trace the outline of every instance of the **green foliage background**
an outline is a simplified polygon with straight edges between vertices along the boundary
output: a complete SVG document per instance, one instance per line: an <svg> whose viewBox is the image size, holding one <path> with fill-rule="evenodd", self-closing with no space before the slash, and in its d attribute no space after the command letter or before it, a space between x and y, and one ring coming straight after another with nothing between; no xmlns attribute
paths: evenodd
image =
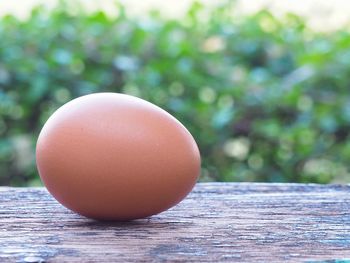
<svg viewBox="0 0 350 263"><path fill-rule="evenodd" d="M101 12L88 13L73 11L67 3L49 12L41 7L35 9L28 20L20 21L11 15L0 19L0 185L34 185L40 182L36 173L34 152L37 135L50 114L67 101L81 95L104 91L120 92L139 96L156 104L170 112L188 128L197 140L202 154L202 181L246 181L289 182L349 182L348 165L350 158L350 142L349 138L350 118L350 35L347 29L325 34L312 32L301 18L291 14L278 19L265 10L250 16L231 15L235 4L221 5L210 10L195 1L184 17L174 20L162 17L161 13L155 11L142 18L128 17L120 4L118 17L112 18Z"/></svg>

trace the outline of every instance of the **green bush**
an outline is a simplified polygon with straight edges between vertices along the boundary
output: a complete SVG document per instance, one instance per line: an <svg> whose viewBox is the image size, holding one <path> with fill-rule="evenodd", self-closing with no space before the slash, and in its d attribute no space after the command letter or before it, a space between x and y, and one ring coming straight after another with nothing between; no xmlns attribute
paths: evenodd
<svg viewBox="0 0 350 263"><path fill-rule="evenodd" d="M34 149L37 136L42 126L53 111L69 100L88 93L105 91L120 92L136 95L152 102L167 110L182 122L196 138L202 154L202 180L229 181L327 182L334 181L349 182L347 169L350 156L349 128L350 124L350 35L348 30L322 34L313 32L307 28L303 19L291 14L279 20L267 11L247 16L231 15L234 4L221 5L210 10L195 2L182 19L168 19L153 11L143 18L130 17L125 14L123 6L119 5L119 16L115 18L108 17L102 12L74 14L65 4L52 11L46 11L42 6L35 9L28 20L21 21L10 15L0 19L0 185L36 185L39 181L35 166Z"/></svg>

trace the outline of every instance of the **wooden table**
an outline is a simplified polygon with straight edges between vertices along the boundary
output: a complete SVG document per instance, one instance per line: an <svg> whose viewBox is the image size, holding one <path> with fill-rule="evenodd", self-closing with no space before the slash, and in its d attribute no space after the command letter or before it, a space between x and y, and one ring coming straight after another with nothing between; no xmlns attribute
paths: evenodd
<svg viewBox="0 0 350 263"><path fill-rule="evenodd" d="M84 218L69 211L60 205L42 188L16 188L0 187L0 262L187 262L299 262L303 261L310 262L349 262L350 256L350 186L328 185L237 183L201 183L196 186L194 190L185 200L175 207L151 218L121 223L98 222Z"/></svg>

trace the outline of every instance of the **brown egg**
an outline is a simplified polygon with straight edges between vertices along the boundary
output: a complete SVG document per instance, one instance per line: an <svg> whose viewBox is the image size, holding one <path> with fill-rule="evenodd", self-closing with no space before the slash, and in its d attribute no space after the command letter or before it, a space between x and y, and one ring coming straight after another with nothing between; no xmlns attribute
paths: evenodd
<svg viewBox="0 0 350 263"><path fill-rule="evenodd" d="M157 106L146 101L132 96L114 93L96 93L75 99L67 103L57 110L48 120L42 129L37 142L36 153L37 166L41 178L50 193L64 206L84 216L96 219L107 220L127 220L141 218L153 215L163 211L177 204L191 191L200 173L200 154L194 139L185 127L177 120L168 113Z"/></svg>

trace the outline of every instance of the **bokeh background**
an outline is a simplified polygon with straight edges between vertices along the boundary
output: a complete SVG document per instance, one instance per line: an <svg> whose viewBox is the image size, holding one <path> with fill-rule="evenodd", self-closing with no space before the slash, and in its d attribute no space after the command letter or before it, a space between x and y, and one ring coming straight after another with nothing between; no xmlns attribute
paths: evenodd
<svg viewBox="0 0 350 263"><path fill-rule="evenodd" d="M350 25L349 4L345 1L305 1L301 4L294 1L242 1L153 1L153 5L147 5L148 1L99 1L59 1L44 1L27 1L9 3L0 2L0 185L13 185L18 186L41 185L35 166L35 142L42 126L53 111L66 102L78 96L101 91L121 92L141 97L162 107L184 123L197 140L202 156L202 168L201 181L239 181L349 183L350 139Z"/></svg>

